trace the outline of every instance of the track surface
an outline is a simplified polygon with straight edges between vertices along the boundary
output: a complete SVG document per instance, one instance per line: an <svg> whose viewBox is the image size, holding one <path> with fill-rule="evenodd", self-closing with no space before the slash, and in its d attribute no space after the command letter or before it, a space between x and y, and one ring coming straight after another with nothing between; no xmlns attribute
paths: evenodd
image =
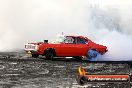
<svg viewBox="0 0 132 88"><path fill-rule="evenodd" d="M130 86L129 84L115 83L89 83L83 87L78 85L75 78L76 78L75 74L76 74L77 69L81 64L87 71L87 72L95 74L100 74L104 73L111 74L117 73L120 74L124 74L132 72L132 69L130 64L124 63L97 63L99 62L93 63L85 61L77 61L74 59L73 58L69 59L60 58L54 61L49 60L45 60L36 58L22 57L12 58L6 57L2 57L3 53L0 58L0 88L78 88L76 87L83 88L106 88L114 88L112 87L119 88L129 88Z"/></svg>

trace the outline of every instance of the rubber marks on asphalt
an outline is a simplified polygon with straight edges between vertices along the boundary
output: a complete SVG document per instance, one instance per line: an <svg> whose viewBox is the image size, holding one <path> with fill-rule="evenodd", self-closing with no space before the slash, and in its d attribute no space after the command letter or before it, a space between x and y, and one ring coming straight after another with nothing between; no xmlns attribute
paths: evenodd
<svg viewBox="0 0 132 88"><path fill-rule="evenodd" d="M5 68L5 66L1 65L0 66L0 70Z"/></svg>

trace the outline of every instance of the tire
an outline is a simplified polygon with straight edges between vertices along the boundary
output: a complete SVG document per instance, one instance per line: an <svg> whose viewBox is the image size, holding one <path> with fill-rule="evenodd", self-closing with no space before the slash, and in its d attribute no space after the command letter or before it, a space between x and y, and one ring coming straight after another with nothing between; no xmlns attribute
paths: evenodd
<svg viewBox="0 0 132 88"><path fill-rule="evenodd" d="M78 61L82 61L82 57L80 56L75 56L74 58Z"/></svg>
<svg viewBox="0 0 132 88"><path fill-rule="evenodd" d="M51 48L45 50L45 55L46 59L54 60L54 53L53 49L49 49Z"/></svg>
<svg viewBox="0 0 132 88"><path fill-rule="evenodd" d="M82 86L86 84L87 83L87 79L83 76L81 76L77 78L77 83Z"/></svg>
<svg viewBox="0 0 132 88"><path fill-rule="evenodd" d="M87 52L86 56L89 61L97 61L97 59L100 54L100 53L93 49L91 49Z"/></svg>
<svg viewBox="0 0 132 88"><path fill-rule="evenodd" d="M53 59L53 53L48 53L45 55L46 59L54 60Z"/></svg>
<svg viewBox="0 0 132 88"><path fill-rule="evenodd" d="M33 59L34 58L38 58L39 54L32 54Z"/></svg>

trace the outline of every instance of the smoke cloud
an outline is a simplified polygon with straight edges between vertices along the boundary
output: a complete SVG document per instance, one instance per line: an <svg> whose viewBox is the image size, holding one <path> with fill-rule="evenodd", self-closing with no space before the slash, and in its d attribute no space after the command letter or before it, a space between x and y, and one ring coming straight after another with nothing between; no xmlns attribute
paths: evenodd
<svg viewBox="0 0 132 88"><path fill-rule="evenodd" d="M54 37L62 32L64 32L64 34L74 34L87 36L97 43L102 44L107 46L109 50L110 51L103 56L98 60L112 60L116 61L123 60L132 60L132 47L131 49L132 41L132 25L131 27L132 19L132 11L131 13L132 5L132 1L130 0L76 0L4 0L0 0L0 51L6 51L20 49L24 48L24 44L30 42L36 42L43 41L43 39L53 39Z"/></svg>

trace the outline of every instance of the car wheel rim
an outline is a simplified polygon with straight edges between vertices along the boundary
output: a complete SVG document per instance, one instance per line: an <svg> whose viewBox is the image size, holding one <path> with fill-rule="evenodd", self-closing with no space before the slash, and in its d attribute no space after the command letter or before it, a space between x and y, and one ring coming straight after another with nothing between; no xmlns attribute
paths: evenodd
<svg viewBox="0 0 132 88"><path fill-rule="evenodd" d="M87 53L87 59L91 61L97 61L98 56L100 55L97 51L93 50L89 50Z"/></svg>

